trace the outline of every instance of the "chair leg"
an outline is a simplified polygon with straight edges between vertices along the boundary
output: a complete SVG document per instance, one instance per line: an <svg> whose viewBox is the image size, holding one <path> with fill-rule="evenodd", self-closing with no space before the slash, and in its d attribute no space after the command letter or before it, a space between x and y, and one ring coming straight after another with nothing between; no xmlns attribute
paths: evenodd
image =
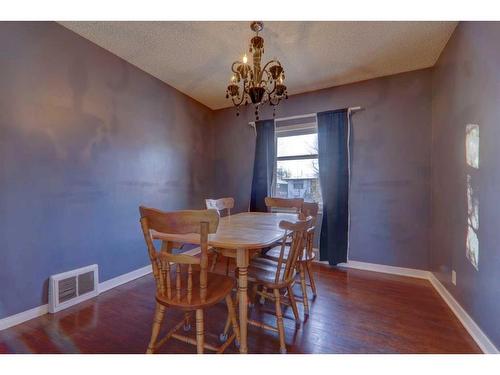
<svg viewBox="0 0 500 375"><path fill-rule="evenodd" d="M184 324L183 328L186 332L191 330L190 317L190 312L185 312L184 317Z"/></svg>
<svg viewBox="0 0 500 375"><path fill-rule="evenodd" d="M313 296L315 297L317 296L317 292L315 283L312 271L310 262L306 262L306 268L310 283L311 288L313 293Z"/></svg>
<svg viewBox="0 0 500 375"><path fill-rule="evenodd" d="M228 336L229 329L231 325L231 318L229 314L228 314L223 332L219 335L219 339L221 342L225 342L227 340Z"/></svg>
<svg viewBox="0 0 500 375"><path fill-rule="evenodd" d="M305 275L304 264L300 262L299 266L300 272L300 278L302 293L303 302L304 306L304 313L305 315L309 315L309 307L308 302L307 291Z"/></svg>
<svg viewBox="0 0 500 375"><path fill-rule="evenodd" d="M266 299L264 295L261 295L260 300L261 301L259 301L262 306L263 304L264 306L265 302ZM262 290L263 293L267 293L268 291L266 287L263 287Z"/></svg>
<svg viewBox="0 0 500 375"><path fill-rule="evenodd" d="M159 334L161 326L163 322L165 311L165 306L162 305L158 303L156 305L155 313L153 321L152 330L150 341L147 350L146 354L151 354L154 352L155 348L155 344Z"/></svg>
<svg viewBox="0 0 500 375"><path fill-rule="evenodd" d="M215 268L217 261L218 257L218 253L216 251L213 256L212 263L210 267L210 272L212 272L216 269Z"/></svg>
<svg viewBox="0 0 500 375"><path fill-rule="evenodd" d="M252 308L254 307L255 302L257 295L258 288L258 284L253 284L250 297L249 298L249 307Z"/></svg>
<svg viewBox="0 0 500 375"><path fill-rule="evenodd" d="M236 345L238 347L239 347L240 337L240 331L236 316L235 310L232 299L230 294L229 293L226 297L226 302L228 310L228 314L232 324L234 335L235 333Z"/></svg>
<svg viewBox="0 0 500 375"><path fill-rule="evenodd" d="M294 294L293 293L292 287L288 286L290 287L287 287L288 295L293 312L296 323L296 326L299 327L300 325L300 319L298 310Z"/></svg>
<svg viewBox="0 0 500 375"><path fill-rule="evenodd" d="M229 273L230 263L230 258L228 257L226 257L226 274L228 277Z"/></svg>
<svg viewBox="0 0 500 375"><path fill-rule="evenodd" d="M221 342L225 342L227 340L228 336L229 329L231 325L231 318L229 314L228 314L223 332L223 333L220 334L219 339ZM235 306L235 310L238 305L239 298L238 291L236 294L236 301L234 305Z"/></svg>
<svg viewBox="0 0 500 375"><path fill-rule="evenodd" d="M204 327L203 314L203 310L201 309L197 309L196 312L196 333L197 353L199 354L203 354L204 350Z"/></svg>
<svg viewBox="0 0 500 375"><path fill-rule="evenodd" d="M280 293L278 289L274 289L273 292L274 292L275 300L275 305L277 321L278 330L279 334L280 346L280 353L282 354L286 354L285 336L283 320L282 312L281 308Z"/></svg>

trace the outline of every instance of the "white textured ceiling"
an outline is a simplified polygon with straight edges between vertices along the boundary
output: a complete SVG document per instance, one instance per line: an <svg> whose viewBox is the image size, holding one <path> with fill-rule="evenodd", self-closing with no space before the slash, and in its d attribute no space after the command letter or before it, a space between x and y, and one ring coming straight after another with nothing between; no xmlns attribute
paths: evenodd
<svg viewBox="0 0 500 375"><path fill-rule="evenodd" d="M455 22L275 22L264 22L264 29L261 33L265 40L264 63L274 57L278 57L285 69L289 95L433 66L456 26ZM172 22L61 22L62 25L72 30L213 109L217 109L231 106L230 101L225 98L225 89L231 75L230 64L248 51L248 43L253 34L249 27L249 22L221 22L217 21L191 22L180 21Z"/></svg>

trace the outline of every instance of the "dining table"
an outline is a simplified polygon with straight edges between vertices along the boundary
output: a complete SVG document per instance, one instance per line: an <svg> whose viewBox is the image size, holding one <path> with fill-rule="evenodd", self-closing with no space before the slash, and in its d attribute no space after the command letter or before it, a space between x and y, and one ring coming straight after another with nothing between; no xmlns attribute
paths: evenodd
<svg viewBox="0 0 500 375"><path fill-rule="evenodd" d="M287 213L244 212L220 218L216 233L208 234L208 244L227 257L235 258L238 271L239 319L240 331L240 353L248 353L247 335L248 317L248 270L250 254L256 250L270 247L283 239L285 231L278 226L282 220L294 222L298 219L298 214ZM200 240L199 234L174 234L155 232L153 238L164 241L199 244Z"/></svg>

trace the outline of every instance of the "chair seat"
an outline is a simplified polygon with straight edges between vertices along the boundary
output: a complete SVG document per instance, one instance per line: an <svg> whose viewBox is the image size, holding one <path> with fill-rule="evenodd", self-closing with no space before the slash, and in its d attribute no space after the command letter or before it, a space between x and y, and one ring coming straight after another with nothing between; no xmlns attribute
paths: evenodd
<svg viewBox="0 0 500 375"><path fill-rule="evenodd" d="M278 260L280 255L281 250L281 246L275 246L266 252L263 256L265 258L274 260ZM306 248L305 250L304 248L302 256L300 257L299 262L311 261L315 259L315 255L313 251L312 255L308 256ZM285 246L283 259L285 262L288 257L289 251L289 247Z"/></svg>
<svg viewBox="0 0 500 375"><path fill-rule="evenodd" d="M211 306L220 302L231 292L235 284L235 280L229 276L208 272L207 275L207 286L205 299L202 301L200 294L199 272L193 272L192 277L192 284L191 299L188 301L188 294L186 272L181 272L181 287L179 291L176 290L176 273L171 271L171 298L168 298L169 295L157 293L156 298L157 302L166 306L170 306L186 310L191 310L200 309Z"/></svg>
<svg viewBox="0 0 500 375"><path fill-rule="evenodd" d="M286 286L286 282L277 282L275 281L278 265L276 261L268 259L262 257L258 257L251 260L248 269L248 275L249 281L254 283L261 284L267 287L274 288L280 288ZM280 276L285 272L285 262L281 265ZM295 270L293 270L292 278L295 276Z"/></svg>

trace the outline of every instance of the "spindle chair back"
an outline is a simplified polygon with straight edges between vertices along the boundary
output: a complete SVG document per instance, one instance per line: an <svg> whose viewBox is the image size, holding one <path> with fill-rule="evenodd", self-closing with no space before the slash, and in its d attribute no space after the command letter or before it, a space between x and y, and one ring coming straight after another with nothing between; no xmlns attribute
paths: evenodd
<svg viewBox="0 0 500 375"><path fill-rule="evenodd" d="M306 249L305 256L306 254L306 259L310 259L314 256L313 252L314 242L314 237L316 229L317 219L319 211L319 204L314 202L304 202L301 211L303 215L312 217L312 223L311 227L307 230L306 243Z"/></svg>
<svg viewBox="0 0 500 375"><path fill-rule="evenodd" d="M153 274L156 280L157 292L175 304L184 302L190 305L193 293L192 287L194 278L199 278L199 295L202 303L206 297L208 262L208 234L216 232L218 226L219 216L215 210L196 211L192 210L172 212L165 212L152 208L140 207L141 224L153 269ZM175 234L200 233L200 257L181 254L173 254L167 251L158 251L153 243L152 231ZM198 265L197 270L193 276L193 265Z"/></svg>
<svg viewBox="0 0 500 375"><path fill-rule="evenodd" d="M230 197L225 197L227 198L211 199L205 199L206 207L208 209L216 209L222 217L223 216L231 216L231 209L235 208L234 207L234 198Z"/></svg>
<svg viewBox="0 0 500 375"><path fill-rule="evenodd" d="M277 263L275 279L275 285L284 285L288 284L294 280L297 262L299 261L306 244L307 232L311 227L313 221L313 217L307 217L294 223L286 221L281 221L279 225L280 228L286 230L283 239L285 239L291 236L291 241L288 249L287 250L288 245L283 241L281 242L279 255L277 258Z"/></svg>
<svg viewBox="0 0 500 375"><path fill-rule="evenodd" d="M304 201L303 198L287 198L269 197L265 197L265 204L267 208L268 212L273 212L277 210L281 210L289 212L297 213L301 213L302 206Z"/></svg>

